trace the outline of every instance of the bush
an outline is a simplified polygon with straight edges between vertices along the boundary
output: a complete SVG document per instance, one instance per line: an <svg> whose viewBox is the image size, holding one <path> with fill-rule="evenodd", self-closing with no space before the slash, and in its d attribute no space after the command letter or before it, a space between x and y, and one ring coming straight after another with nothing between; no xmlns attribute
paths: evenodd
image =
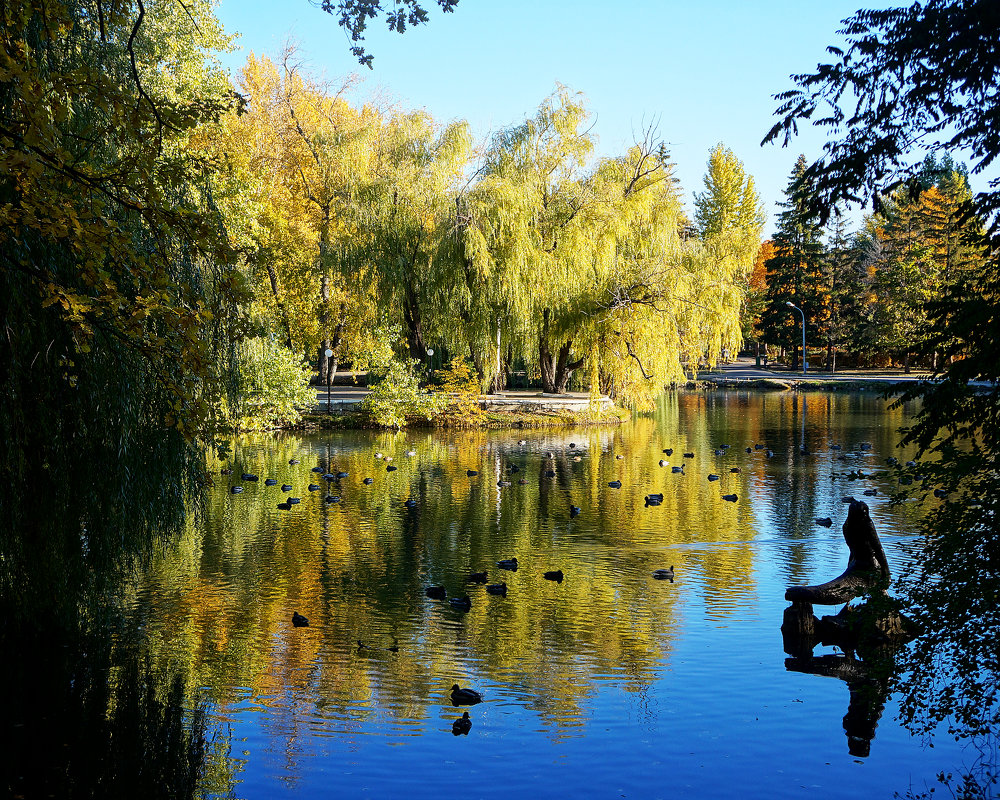
<svg viewBox="0 0 1000 800"><path fill-rule="evenodd" d="M440 388L438 392L446 404L440 415L440 422L446 426L463 427L477 427L482 424L486 415L480 404L480 384L477 376L467 363L460 357L451 360L447 366L437 372L436 377Z"/></svg>
<svg viewBox="0 0 1000 800"><path fill-rule="evenodd" d="M394 359L388 365L384 374L370 393L361 404L361 410L369 417L370 421L379 426L400 428L405 427L407 416L422 416L429 420L447 406L447 399L439 393L430 393L422 390L414 370L414 362L403 363Z"/></svg>
<svg viewBox="0 0 1000 800"><path fill-rule="evenodd" d="M269 338L259 337L246 340L239 347L240 358L238 367L239 401L237 412L231 422L238 430L262 430L277 427L298 421L303 411L312 407L316 401L315 390L309 386L310 369L295 355Z"/></svg>

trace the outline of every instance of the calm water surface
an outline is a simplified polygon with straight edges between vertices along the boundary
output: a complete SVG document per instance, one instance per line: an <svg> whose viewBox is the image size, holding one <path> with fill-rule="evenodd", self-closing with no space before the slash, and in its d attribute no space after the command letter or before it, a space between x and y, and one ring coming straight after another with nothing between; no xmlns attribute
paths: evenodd
<svg viewBox="0 0 1000 800"><path fill-rule="evenodd" d="M714 393L665 396L656 412L615 428L486 432L329 433L243 439L225 463L235 474L220 477L179 542L160 554L122 600L134 628L115 635L144 637L154 664L181 671L188 705L196 698L207 710L209 792L238 797L692 797L883 797L932 784L935 773L958 766L963 755L945 744L928 750L899 727L889 697L871 741L850 746L843 722L852 696L845 681L787 669L780 631L786 586L826 581L843 571L848 554L839 529L847 511L840 498L874 488L880 493L867 499L893 569L901 567L920 512L918 505L888 506L889 477L849 480L851 470L876 471L895 450L904 410L889 411L877 396ZM468 709L473 724L467 736L452 735L451 685L476 687L485 701ZM424 596L431 584L472 600L468 613ZM508 586L505 598L465 579L475 569ZM653 580L653 570L674 565L676 582ZM644 496L662 491L663 505L646 508ZM516 556L517 572L500 570L496 562ZM276 507L288 495L302 498L289 512ZM295 610L309 618L309 628L291 627ZM562 584L543 579L545 570L564 571ZM836 520L831 530L813 523L826 515ZM243 471L259 475L257 483L240 481ZM348 474L327 482L326 472Z"/></svg>

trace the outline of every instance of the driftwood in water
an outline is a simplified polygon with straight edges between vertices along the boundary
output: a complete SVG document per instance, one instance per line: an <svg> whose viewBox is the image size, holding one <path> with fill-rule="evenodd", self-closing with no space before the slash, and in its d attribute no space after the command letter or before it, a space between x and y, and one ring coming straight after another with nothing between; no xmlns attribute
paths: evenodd
<svg viewBox="0 0 1000 800"><path fill-rule="evenodd" d="M838 577L823 584L812 586L793 586L786 590L785 599L800 604L840 605L879 586L888 586L890 575L889 567L880 541L870 516L867 504L861 501L852 500L843 527L843 534L850 551L850 556L846 570Z"/></svg>

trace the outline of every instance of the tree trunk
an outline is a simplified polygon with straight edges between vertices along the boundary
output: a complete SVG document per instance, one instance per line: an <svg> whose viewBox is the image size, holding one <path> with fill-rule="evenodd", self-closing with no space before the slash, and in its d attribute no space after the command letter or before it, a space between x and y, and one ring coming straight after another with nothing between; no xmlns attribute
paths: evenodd
<svg viewBox="0 0 1000 800"><path fill-rule="evenodd" d="M265 267L268 275L272 291L279 313L280 317L285 329L286 337L285 343L287 348L291 351L293 347L291 327L286 307L281 297L278 282L277 274L272 264L268 263Z"/></svg>
<svg viewBox="0 0 1000 800"><path fill-rule="evenodd" d="M908 350L904 352L904 374L909 374L911 370L910 367L910 353Z"/></svg>
<svg viewBox="0 0 1000 800"><path fill-rule="evenodd" d="M412 286L408 284L405 288L405 296L403 306L403 315L407 330L407 340L410 356L422 363L426 362L428 358L426 343L423 336L421 312L416 294Z"/></svg>
<svg viewBox="0 0 1000 800"><path fill-rule="evenodd" d="M827 347L825 368L827 372L833 372L833 350L832 341L828 340Z"/></svg>
<svg viewBox="0 0 1000 800"><path fill-rule="evenodd" d="M539 360L541 371L543 393L560 394L566 393L569 380L573 372L583 365L584 358L569 362L569 357L572 346L572 340L567 340L559 349L558 354L553 354L550 349L548 340L550 311L546 308L543 312L543 324L539 334Z"/></svg>
<svg viewBox="0 0 1000 800"><path fill-rule="evenodd" d="M792 356L791 371L795 372L799 370L799 351L797 345L792 347Z"/></svg>

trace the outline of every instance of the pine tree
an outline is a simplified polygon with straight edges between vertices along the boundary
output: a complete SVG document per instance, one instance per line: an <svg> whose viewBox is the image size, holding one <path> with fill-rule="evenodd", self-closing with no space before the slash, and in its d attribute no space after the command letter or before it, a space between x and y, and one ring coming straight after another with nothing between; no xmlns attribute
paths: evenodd
<svg viewBox="0 0 1000 800"><path fill-rule="evenodd" d="M761 326L765 340L793 349L792 371L797 370L799 366L797 345L801 340L800 317L786 304L793 303L805 312L808 341L810 327L815 333L818 320L824 315L829 294L824 285L824 250L821 221L812 206L813 188L805 178L807 163L805 156L801 154L795 163L786 191L786 200L779 205L783 210L779 216L778 229L772 240L776 254L766 262L769 302L762 315Z"/></svg>

